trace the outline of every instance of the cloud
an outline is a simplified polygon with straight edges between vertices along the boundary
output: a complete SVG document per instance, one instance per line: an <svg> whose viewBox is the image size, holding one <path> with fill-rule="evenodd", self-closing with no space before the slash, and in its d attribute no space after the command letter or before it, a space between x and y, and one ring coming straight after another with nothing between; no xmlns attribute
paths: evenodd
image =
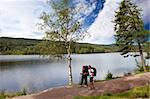
<svg viewBox="0 0 150 99"><path fill-rule="evenodd" d="M113 35L115 34L114 30L113 26L114 28L114 23L112 22L114 19L115 12L119 6L120 0L106 0L104 4L104 8L100 11L97 18L96 18L94 23L90 26L88 31L91 35L91 37L89 38L85 38L87 39L84 41L89 42L100 44L105 43L105 44L112 43L114 42Z"/></svg>
<svg viewBox="0 0 150 99"><path fill-rule="evenodd" d="M32 38L41 39L44 35L44 33L42 33L37 29L36 24L37 22L38 24L39 20L38 18L41 12L46 10L50 10L50 9L46 4L46 0L0 0L0 36L17 37ZM118 9L119 5L119 3L123 0L106 0L105 2L102 10L98 9L100 8L100 6L99 2L103 2L105 0L75 0L74 2L78 3L80 2L85 5L87 2L87 6L91 7L89 8L84 13L88 16L86 20L90 20L91 22L91 19L95 21L93 22L92 20L92 25L89 27L88 31L91 35L90 37L85 38L84 42L94 43L101 44L108 44L113 43L115 42L114 37L115 32L114 31L114 23L112 22L114 19L115 11ZM150 0L133 0L143 11L142 10L143 18L145 23L145 27L147 27L148 29L150 22L150 14L148 10L150 9L149 3L150 5ZM92 11L97 8L99 13L91 12ZM101 4L101 5L102 6L104 4ZM81 5L76 5L79 6ZM98 4L98 8L97 6Z"/></svg>
<svg viewBox="0 0 150 99"><path fill-rule="evenodd" d="M44 35L42 33L40 34L35 25L39 22L39 20L38 18L41 12L46 10L50 8L46 6L46 0L11 0L1 0L0 3L0 25L1 29L0 38L1 36L16 37L33 38L42 38ZM79 0L75 0L77 4L77 2L84 5L84 7L87 3L87 6L85 7L89 8L83 13L86 14L90 19L90 16L95 18L95 16L93 16L93 9L97 9L95 10L98 11L100 7L101 4L98 3L100 3L101 0L96 1L94 0L88 1L90 0L83 0L82 2ZM35 32L38 32L38 35L35 35ZM98 5L99 4L99 6L95 6ZM92 15L89 15L90 14ZM93 18L92 19L93 21Z"/></svg>
<svg viewBox="0 0 150 99"><path fill-rule="evenodd" d="M90 3L89 8L93 9L91 10L93 11L89 13L91 14L87 15L88 16L84 19L86 20L84 21L86 26L90 26L95 20L95 19L102 8L103 8L104 0L98 0L94 1L94 0L93 1L87 0L85 1L88 1L89 5ZM92 6L94 7L91 7Z"/></svg>
<svg viewBox="0 0 150 99"><path fill-rule="evenodd" d="M120 2L123 0L106 0L104 4L104 8L100 11L97 18L96 18L94 23L89 27L88 31L91 35L91 37L89 38L85 38L85 39L84 43L85 42L100 44L108 44L115 43L114 33L115 35L114 27L114 23L112 21L114 20L115 12L119 8L120 4ZM133 0L134 3L138 5L141 9L143 9L142 13L143 15L142 17L145 22L145 24L148 23L150 23L149 11L148 11L150 7L147 5L150 4L150 1L148 0Z"/></svg>
<svg viewBox="0 0 150 99"><path fill-rule="evenodd" d="M36 23L39 21L38 16L39 18L39 13L43 11L41 10L44 10L45 4L40 0L39 1L33 0L19 0L21 1L15 0L4 0L0 1L0 25L1 31L0 36L16 37L33 38L42 38L42 33L38 35L34 35L34 33L32 32L38 31L36 25Z"/></svg>
<svg viewBox="0 0 150 99"><path fill-rule="evenodd" d="M136 3L135 4L139 6L137 7L143 10L141 12L143 16L142 17L144 21L145 25L145 29L150 30L150 10L149 12L150 6L149 7L150 3L150 0L134 0L132 1Z"/></svg>

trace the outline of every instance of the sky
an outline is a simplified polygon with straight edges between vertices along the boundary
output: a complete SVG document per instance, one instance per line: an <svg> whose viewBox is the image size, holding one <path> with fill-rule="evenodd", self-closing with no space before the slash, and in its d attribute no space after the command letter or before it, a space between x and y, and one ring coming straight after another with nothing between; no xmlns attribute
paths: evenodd
<svg viewBox="0 0 150 99"><path fill-rule="evenodd" d="M40 22L39 17L41 12L46 10L49 8L46 4L46 0L0 0L0 37L6 37L25 38L41 39L44 37L44 33L43 33L39 30L38 29L37 23ZM84 5L87 10L82 14L86 16L84 20L84 26L87 27L87 31L89 32L90 36L86 37L82 42L86 43L101 44L110 44L115 43L114 35L115 33L113 26L114 28L114 23L112 22L114 19L115 11L118 10L119 4L122 0L72 0L76 5L80 5L80 6ZM149 3L150 5L150 0L132 0L136 5L144 11L140 12L142 13L142 19L144 20L145 28L150 31L150 12L148 11L150 8Z"/></svg>

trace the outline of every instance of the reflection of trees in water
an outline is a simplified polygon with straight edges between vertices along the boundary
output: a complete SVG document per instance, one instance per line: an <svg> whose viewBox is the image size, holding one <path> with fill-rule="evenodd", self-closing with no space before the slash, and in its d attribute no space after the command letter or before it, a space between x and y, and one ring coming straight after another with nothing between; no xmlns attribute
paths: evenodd
<svg viewBox="0 0 150 99"><path fill-rule="evenodd" d="M15 61L0 61L0 71L6 70L9 69L22 68L27 68L25 67L29 68L33 66L41 66L38 64L45 64L50 63L53 61L49 59L40 59L38 60L29 60Z"/></svg>

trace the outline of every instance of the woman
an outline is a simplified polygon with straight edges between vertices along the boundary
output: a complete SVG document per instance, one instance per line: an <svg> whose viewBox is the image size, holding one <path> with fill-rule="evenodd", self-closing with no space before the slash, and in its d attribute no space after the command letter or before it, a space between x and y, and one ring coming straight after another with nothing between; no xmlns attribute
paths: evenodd
<svg viewBox="0 0 150 99"><path fill-rule="evenodd" d="M95 87L93 79L94 79L94 69L92 68L93 67L89 65L89 72L90 82L89 89L94 89Z"/></svg>

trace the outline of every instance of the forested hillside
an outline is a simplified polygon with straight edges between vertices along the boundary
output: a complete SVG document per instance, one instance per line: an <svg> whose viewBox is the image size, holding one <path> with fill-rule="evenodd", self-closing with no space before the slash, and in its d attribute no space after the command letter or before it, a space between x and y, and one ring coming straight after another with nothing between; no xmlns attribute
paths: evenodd
<svg viewBox="0 0 150 99"><path fill-rule="evenodd" d="M11 54L18 55L25 55L36 54L40 54L40 53L37 46L38 45L42 42L42 40L32 39L16 38L1 37L0 40L0 54L9 55L13 55ZM117 46L113 45L98 45L94 44L82 43L74 43L72 47L72 53L82 54L87 53L100 53L113 52L117 52L118 50Z"/></svg>

